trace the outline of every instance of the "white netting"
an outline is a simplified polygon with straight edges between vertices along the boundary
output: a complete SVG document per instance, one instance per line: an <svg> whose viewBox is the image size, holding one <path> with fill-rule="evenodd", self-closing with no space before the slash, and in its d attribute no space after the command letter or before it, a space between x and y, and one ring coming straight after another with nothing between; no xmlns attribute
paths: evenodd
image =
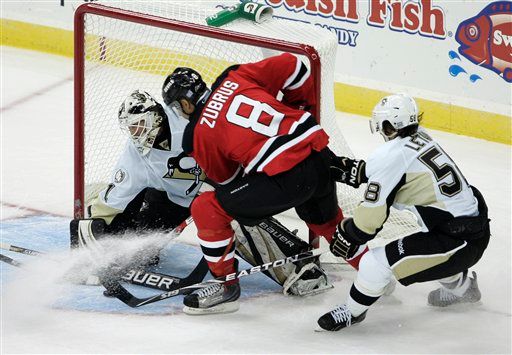
<svg viewBox="0 0 512 355"><path fill-rule="evenodd" d="M217 39L119 20L92 14L85 14L85 29L84 106L85 198L86 204L108 181L115 163L125 143L125 139L117 124L117 110L124 99L132 90L139 89L147 91L161 101L161 88L164 78L177 66L187 66L196 69L209 85L229 65L257 61L280 52L259 47L235 43L225 39ZM309 45L315 48L321 59L321 124L331 137L331 149L340 155L353 156L336 123L333 89L334 67L337 43L334 34L319 27L299 22L275 18L260 24L241 19L224 26L228 30ZM114 2L102 1L101 4L151 15L205 25L205 17L219 11L212 2L195 1L188 5L159 2L118 1ZM414 220L408 215L394 211L381 235L387 239L401 236L414 230L415 226ZM363 193L338 183L340 204L345 214L350 215Z"/></svg>

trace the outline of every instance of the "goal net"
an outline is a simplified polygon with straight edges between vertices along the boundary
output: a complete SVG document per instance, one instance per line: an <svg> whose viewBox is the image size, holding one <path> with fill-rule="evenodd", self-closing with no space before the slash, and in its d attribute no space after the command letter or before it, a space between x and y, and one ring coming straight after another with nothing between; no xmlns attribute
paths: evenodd
<svg viewBox="0 0 512 355"><path fill-rule="evenodd" d="M133 1L114 1L80 5L75 14L75 218L84 217L84 208L108 183L117 160L127 140L119 128L117 117L118 107L133 90L140 89L149 92L161 102L161 89L164 78L178 66L192 67L201 73L207 84L211 84L222 71L230 65L257 61L284 52L291 52L302 57L310 66L315 79L316 91L310 94L317 96L318 107L314 108L313 112L331 138L330 148L339 155L353 156L337 125L333 91L334 68L337 44L335 36L326 29L301 22L275 18L259 23L240 18L220 28L206 26L205 18L221 10L210 1L195 1L179 4L167 2ZM394 239L416 230L416 224L411 215L393 210L385 227L378 235L386 240ZM361 199L363 192L338 183L339 203L345 215L350 215Z"/></svg>

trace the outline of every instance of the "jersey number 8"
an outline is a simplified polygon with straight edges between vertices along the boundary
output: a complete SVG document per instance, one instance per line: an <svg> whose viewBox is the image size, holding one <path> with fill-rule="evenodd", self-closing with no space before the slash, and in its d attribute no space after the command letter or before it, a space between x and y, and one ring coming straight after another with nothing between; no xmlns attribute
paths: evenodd
<svg viewBox="0 0 512 355"><path fill-rule="evenodd" d="M280 123L284 117L283 113L277 111L269 105L249 98L243 95L238 95L234 97L226 115L226 119L230 122L244 128L249 128L256 132L264 135L270 137L276 136L278 132ZM264 113L272 118L269 124L267 125L258 121ZM240 109L246 106L251 110L249 116L247 117L240 114Z"/></svg>

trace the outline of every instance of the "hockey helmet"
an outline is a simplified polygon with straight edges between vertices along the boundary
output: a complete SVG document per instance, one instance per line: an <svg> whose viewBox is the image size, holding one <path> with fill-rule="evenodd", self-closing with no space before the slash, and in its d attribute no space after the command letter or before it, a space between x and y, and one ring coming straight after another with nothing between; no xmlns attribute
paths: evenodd
<svg viewBox="0 0 512 355"><path fill-rule="evenodd" d="M202 79L201 75L196 71L190 68L184 67L177 67L165 80L162 89L162 96L166 105L170 106L175 102L177 102L181 99L185 99L195 105L196 105L199 100L208 88L206 84Z"/></svg>
<svg viewBox="0 0 512 355"><path fill-rule="evenodd" d="M379 132L384 138L387 141L395 138L399 130L412 125L416 125L419 123L418 114L418 108L414 99L408 95L403 93L401 93L384 97L374 108L372 112L372 117L370 121L370 128L372 133ZM393 130L391 133L384 128L386 121L392 126Z"/></svg>
<svg viewBox="0 0 512 355"><path fill-rule="evenodd" d="M162 105L157 102L149 93L139 90L135 90L126 98L119 108L118 117L120 128L132 141L137 149L142 155L146 155L152 147L162 125L165 114Z"/></svg>

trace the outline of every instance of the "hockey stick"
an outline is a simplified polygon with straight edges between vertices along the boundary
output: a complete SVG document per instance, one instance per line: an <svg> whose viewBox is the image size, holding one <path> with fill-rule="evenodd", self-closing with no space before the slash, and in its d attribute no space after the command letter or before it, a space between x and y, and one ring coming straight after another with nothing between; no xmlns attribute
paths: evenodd
<svg viewBox="0 0 512 355"><path fill-rule="evenodd" d="M121 278L128 283L144 287L165 291L174 290L178 288L194 284L202 281L209 270L206 261L202 257L198 264L190 274L183 278L171 275L147 271L142 269L128 269ZM0 249L6 250L23 254L35 256L43 256L45 253L30 249L4 243L0 243ZM22 267L23 263L15 260L0 253L0 260L6 263L18 267ZM112 267L115 272L120 273L121 269L117 267Z"/></svg>
<svg viewBox="0 0 512 355"><path fill-rule="evenodd" d="M30 249L17 246L1 242L0 245L0 249L4 249L5 250L24 254L34 256L41 256L45 254L45 253Z"/></svg>
<svg viewBox="0 0 512 355"><path fill-rule="evenodd" d="M145 298L137 298L127 290L117 281L111 278L104 278L100 276L100 280L103 285L111 295L117 298L130 307L135 308L169 298L190 293L196 290L204 288L216 283L221 283L257 273L266 271L271 268L282 266L286 264L291 263L321 255L326 250L315 249L301 253L271 262L255 266L254 267L202 282L180 288Z"/></svg>
<svg viewBox="0 0 512 355"><path fill-rule="evenodd" d="M13 259L2 254L0 254L0 261L4 262L10 265L17 267L21 267L22 264L19 262Z"/></svg>
<svg viewBox="0 0 512 355"><path fill-rule="evenodd" d="M144 287L165 291L175 290L181 287L188 286L202 281L209 270L205 259L202 257L198 264L190 274L183 278L171 275L147 271L142 269L128 269L121 278L128 283ZM7 250L24 254L42 256L44 253L29 249L3 243L2 242L1 249ZM16 267L22 267L23 263L2 254L0 254L0 261ZM112 267L115 271L120 272L120 268Z"/></svg>
<svg viewBox="0 0 512 355"><path fill-rule="evenodd" d="M166 291L173 290L185 286L191 285L202 281L209 270L205 259L201 257L201 259L192 272L184 278L152 272L141 269L136 270L132 269L122 268L115 266L111 266L108 271L103 271L102 276L99 281L109 279L121 279L129 283L140 286ZM185 228L193 222L192 216L190 216L171 231L171 240L175 239L182 233ZM110 292L107 288L107 293L111 293Z"/></svg>

